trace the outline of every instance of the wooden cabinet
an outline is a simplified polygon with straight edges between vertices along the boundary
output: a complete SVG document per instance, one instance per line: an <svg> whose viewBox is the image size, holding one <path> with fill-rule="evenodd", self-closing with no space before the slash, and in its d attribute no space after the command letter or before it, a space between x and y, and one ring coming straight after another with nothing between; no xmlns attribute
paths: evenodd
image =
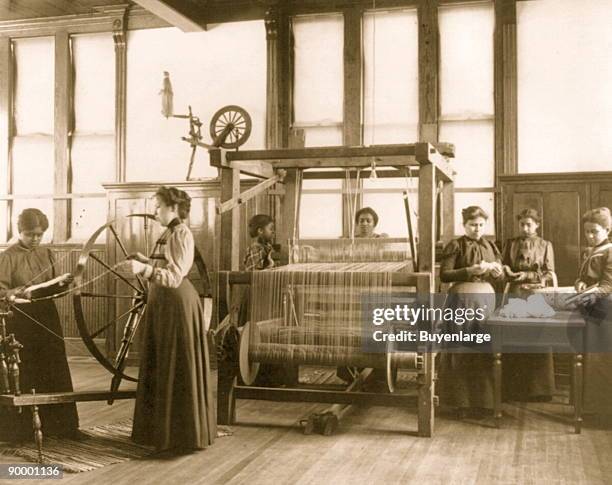
<svg viewBox="0 0 612 485"><path fill-rule="evenodd" d="M573 285L580 264L582 252L586 247L581 225L581 216L587 210L601 206L612 207L612 172L594 172L588 173L539 174L525 174L500 177L502 215L500 239L504 242L518 233L517 213L526 208L536 208L542 216L540 235L554 244L556 270L560 285Z"/></svg>

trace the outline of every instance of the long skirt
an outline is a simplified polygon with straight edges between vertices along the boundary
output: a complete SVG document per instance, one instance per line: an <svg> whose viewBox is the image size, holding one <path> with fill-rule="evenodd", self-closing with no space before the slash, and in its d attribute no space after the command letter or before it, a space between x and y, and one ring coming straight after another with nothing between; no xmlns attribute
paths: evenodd
<svg viewBox="0 0 612 485"><path fill-rule="evenodd" d="M216 435L216 422L213 398L213 383L210 372L209 357L202 306L197 291L186 277L178 288L170 288L152 284L149 296L145 319L144 333L132 437L136 442L155 446L158 451L174 449L202 449L212 444Z"/></svg>
<svg viewBox="0 0 612 485"><path fill-rule="evenodd" d="M584 409L586 413L595 414L603 416L612 416L612 295L598 301L594 307L585 313L587 327L585 363L584 370Z"/></svg>
<svg viewBox="0 0 612 485"><path fill-rule="evenodd" d="M554 364L552 351L536 353L504 353L503 358L503 400L527 401L539 398L550 398L554 394L555 388ZM524 298L528 297L531 293L522 289L520 284L510 284L509 294Z"/></svg>
<svg viewBox="0 0 612 485"><path fill-rule="evenodd" d="M439 356L438 378L437 389L442 404L458 408L493 408L494 400L493 367L492 354L486 353L451 352L445 349ZM466 282L456 284L450 288L447 300L447 307L458 308L482 308L487 318L495 308L495 293L493 287L487 283ZM462 328L455 325L454 330L461 330L472 333L479 331L478 325L473 325ZM448 328L448 332L453 330Z"/></svg>
<svg viewBox="0 0 612 485"><path fill-rule="evenodd" d="M30 393L34 388L36 393L57 392L72 392L73 388L59 316L53 301L48 300L16 306L13 312L13 317L7 320L7 334L14 333L16 338L23 346L20 352L19 376L21 393ZM40 406L39 410L44 436L70 436L75 434L79 427L76 403ZM5 441L34 440L31 409L27 407L22 408L20 413L16 408L0 407L0 440Z"/></svg>

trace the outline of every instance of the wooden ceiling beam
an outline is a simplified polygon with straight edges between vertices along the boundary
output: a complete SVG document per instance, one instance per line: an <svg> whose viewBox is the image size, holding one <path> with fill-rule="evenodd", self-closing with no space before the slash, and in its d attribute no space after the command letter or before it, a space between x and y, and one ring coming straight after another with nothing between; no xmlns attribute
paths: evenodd
<svg viewBox="0 0 612 485"><path fill-rule="evenodd" d="M207 27L206 14L206 2L199 2L196 0L133 0L138 4L153 14L185 32L198 32L205 31Z"/></svg>

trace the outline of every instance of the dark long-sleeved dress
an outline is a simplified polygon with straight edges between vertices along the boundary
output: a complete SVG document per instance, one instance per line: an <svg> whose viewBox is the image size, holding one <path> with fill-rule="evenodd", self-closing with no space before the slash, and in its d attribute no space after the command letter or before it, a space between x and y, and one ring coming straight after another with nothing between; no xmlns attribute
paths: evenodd
<svg viewBox="0 0 612 485"><path fill-rule="evenodd" d="M505 399L526 400L551 397L555 390L553 356L551 351L547 353L517 354L508 353L503 356L503 377L504 395ZM519 283L510 284L509 295L520 293L520 285L524 283L540 283L544 275L554 271L554 256L552 244L536 235L531 237L520 237L509 240L504 247L503 258L503 263L509 266L513 272L527 272L527 278Z"/></svg>
<svg viewBox="0 0 612 485"><path fill-rule="evenodd" d="M181 449L187 450L204 448L212 444L216 435L216 423L213 391L203 310L197 291L187 277L193 263L194 251L194 238L186 225L175 219L161 237L156 246L157 258L164 261L154 268L150 283L143 338L143 349L141 358L132 436L139 443L153 445L159 450Z"/></svg>
<svg viewBox="0 0 612 485"><path fill-rule="evenodd" d="M483 238L476 240L464 236L450 242L444 249L440 269L441 282L453 282L454 284L449 291L447 305L466 308L485 308L488 316L495 308L495 294L493 286L497 285L497 281L487 276L468 275L467 268L481 262L501 262L501 256L495 245ZM447 351L440 354L438 378L438 393L443 404L459 408L493 408L494 398L492 355L487 353L452 353ZM477 331L476 327L462 329L466 331Z"/></svg>
<svg viewBox="0 0 612 485"><path fill-rule="evenodd" d="M17 305L12 318L7 319L7 333L14 333L17 340L24 346L20 353L20 385L22 392L29 392L34 388L38 393L49 392L72 392L73 388L59 316L54 301L50 299L41 301ZM29 249L17 242L5 250L0 256L0 294L4 294L11 289L45 282L57 276L52 252L48 248L40 247ZM75 403L40 407L40 413L44 435L67 436L73 435L78 430L78 417ZM0 407L0 440L10 440L33 439L31 410L26 407L18 414L16 409ZM31 297L36 298L52 295L62 290L57 284L35 292Z"/></svg>
<svg viewBox="0 0 612 485"><path fill-rule="evenodd" d="M578 280L584 282L587 286L598 285L596 290L598 298L594 305L584 309L587 325L587 337L585 363L585 386L584 403L586 412L607 415L612 415L612 243L606 241L588 252L580 269Z"/></svg>

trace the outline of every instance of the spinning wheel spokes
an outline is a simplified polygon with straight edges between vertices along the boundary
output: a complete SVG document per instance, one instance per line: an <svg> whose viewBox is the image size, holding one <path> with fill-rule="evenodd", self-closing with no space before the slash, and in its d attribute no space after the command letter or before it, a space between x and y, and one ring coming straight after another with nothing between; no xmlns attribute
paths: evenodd
<svg viewBox="0 0 612 485"><path fill-rule="evenodd" d="M111 233L114 237L117 244L121 250L126 259L129 255L125 246L116 231L112 224L110 224L109 229ZM143 281L140 275L136 275L136 278L142 291L145 291L145 286Z"/></svg>
<svg viewBox="0 0 612 485"><path fill-rule="evenodd" d="M230 105L222 108L213 115L210 126L210 134L213 139L213 145L225 148L237 148L246 142L250 134L252 125L250 115L241 107L234 105Z"/></svg>
<svg viewBox="0 0 612 485"><path fill-rule="evenodd" d="M133 214L127 217L143 218L144 224L144 238L142 248L124 244L115 227L115 222L109 222L94 232L81 251L74 275L75 290L73 294L73 304L78 330L87 348L100 364L112 374L111 392L117 391L122 380L137 381L136 377L125 371L129 350L145 312L147 304L147 286L142 279L132 279L117 270L116 265L112 266L96 253L96 241L106 239L108 249L114 242L117 264L126 259L129 253L127 247L133 251L141 249L143 253L149 255L149 238L154 231L149 231L149 221L156 218L150 214ZM194 257L194 265L203 288L200 297L211 297L210 282L204 261L196 246ZM111 310L111 315L100 315L99 306L100 299ZM119 345L114 358L108 357L109 351L113 349L116 341ZM116 337L122 335L120 343ZM105 274L107 278L101 279Z"/></svg>
<svg viewBox="0 0 612 485"><path fill-rule="evenodd" d="M146 307L146 286L140 278L133 282L125 275L117 271L116 267L110 265L94 252L96 242L105 235L107 241L115 242L118 249L118 263L126 259L128 255L126 247L116 230L113 221L102 226L90 237L80 254L78 264L74 274L76 290L73 294L73 303L78 330L88 350L113 376L113 390L117 389L122 378L136 382L137 378L125 373L125 365L129 348ZM108 357L108 349L113 349L109 340L115 337L115 331L121 323L124 327L124 337L114 360ZM101 315L95 311L94 299L104 298L113 315L101 318L104 322L100 324ZM87 283L93 274L107 272L112 277L110 281L101 282L95 277L92 284ZM115 286L111 291L107 286ZM127 309L125 303L129 302Z"/></svg>

